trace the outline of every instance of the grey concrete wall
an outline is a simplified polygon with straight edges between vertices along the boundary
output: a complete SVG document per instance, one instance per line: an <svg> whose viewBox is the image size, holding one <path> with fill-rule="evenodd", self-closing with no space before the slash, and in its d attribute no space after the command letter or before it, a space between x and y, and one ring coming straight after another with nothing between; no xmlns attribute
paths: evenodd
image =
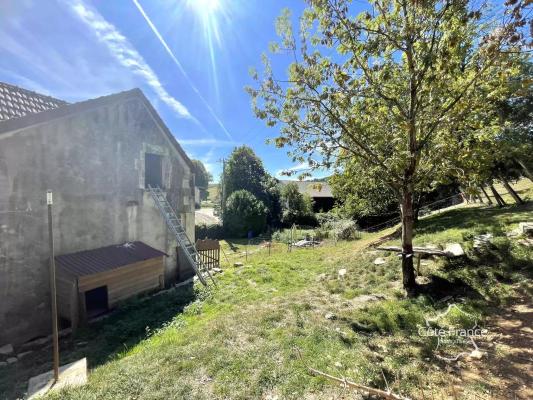
<svg viewBox="0 0 533 400"><path fill-rule="evenodd" d="M48 252L45 193L48 188L54 191L54 221L56 254L62 254L130 241L139 240L168 253L170 257L166 258L166 282L171 283L177 276L177 256L175 239L169 234L163 220L148 193L144 192L144 153L149 152L163 155L164 182L173 205L185 221L189 235L194 236L194 180L189 167L162 132L142 101L134 98L83 112L17 131L0 134L0 343L19 343L40 335L48 334L50 330Z"/></svg>

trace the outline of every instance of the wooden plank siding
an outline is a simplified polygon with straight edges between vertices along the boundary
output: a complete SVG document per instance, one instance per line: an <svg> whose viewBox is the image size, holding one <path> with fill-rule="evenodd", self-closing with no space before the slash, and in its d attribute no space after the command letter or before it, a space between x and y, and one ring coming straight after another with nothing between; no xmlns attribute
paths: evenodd
<svg viewBox="0 0 533 400"><path fill-rule="evenodd" d="M159 288L161 284L160 276L164 276L164 256L151 259L96 274L80 277L78 279L78 289L80 293L102 286L107 286L109 307L113 306L118 302L143 292L154 289Z"/></svg>
<svg viewBox="0 0 533 400"><path fill-rule="evenodd" d="M113 307L119 302L138 294L155 289L164 287L164 256L158 257L127 265L100 273L79 277L59 268L56 275L57 291L57 297L59 316L70 321L73 329L77 328L79 322L86 320L85 292L103 286L107 286L108 296L108 307Z"/></svg>

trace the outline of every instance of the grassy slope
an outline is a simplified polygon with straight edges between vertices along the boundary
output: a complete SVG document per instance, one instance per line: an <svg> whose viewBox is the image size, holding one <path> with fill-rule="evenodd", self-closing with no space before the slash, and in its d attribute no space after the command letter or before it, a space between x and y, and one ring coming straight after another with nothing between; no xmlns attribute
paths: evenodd
<svg viewBox="0 0 533 400"><path fill-rule="evenodd" d="M308 364L338 376L344 375L355 381L385 388L384 375L394 390L420 398L419 386L434 392L437 399L448 388L451 376L433 356L434 341L416 335L418 325L423 323L424 317L446 309L446 303L424 296L414 299L405 299L401 290L399 261L395 255L368 250L361 251L377 235L366 235L358 241L287 252L285 246L279 245L270 256L263 250L253 253L244 267L229 267L218 277L219 288L210 294L198 287L195 293L182 290L162 295L145 302L132 302L118 314L85 332L72 343L64 343L62 355L65 362L87 355L91 369L89 385L62 393L55 398L90 399L137 398L148 399L171 398L258 398L277 395L281 398L324 398L340 393L340 389L328 382L308 375L296 348ZM419 224L416 244L464 241L470 260L449 265L435 259L423 263L421 281L427 281L429 276L437 276L452 284L446 289L464 302L464 308L478 318L489 317L517 296L531 293L531 273L526 269L533 257L532 251L509 242L503 235L520 221L533 219L532 205L499 209L464 208L426 218ZM39 352L29 361L20 361L18 366L6 368L0 378L0 392L11 397L22 390L26 378L49 367L44 362L49 353ZM473 256L469 240L474 233L495 233L495 247L484 257ZM463 382L466 399L472 393L482 393L493 385L491 376L486 375L482 382ZM453 314L449 324L470 327L473 321ZM370 303L361 301L364 294L381 294L385 299ZM232 252L225 246L231 260L242 259L242 244ZM461 345L450 345L441 349L451 353L462 349ZM374 266L373 259L383 255L387 264ZM340 280L337 271L342 268L348 269L346 277ZM503 352L496 352L490 362L496 363ZM335 320L324 319L325 313L335 313Z"/></svg>

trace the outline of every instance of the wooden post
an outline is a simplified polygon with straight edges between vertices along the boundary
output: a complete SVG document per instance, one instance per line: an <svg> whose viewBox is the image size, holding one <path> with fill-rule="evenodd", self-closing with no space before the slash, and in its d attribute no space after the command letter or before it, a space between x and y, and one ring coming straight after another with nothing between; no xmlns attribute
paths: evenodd
<svg viewBox="0 0 533 400"><path fill-rule="evenodd" d="M502 207L506 205L505 201L503 199L492 184L489 186L493 194L495 199L499 206L500 207Z"/></svg>
<svg viewBox="0 0 533 400"><path fill-rule="evenodd" d="M51 190L47 190L47 197L48 219L49 248L50 258L50 282L51 302L52 324L53 359L54 382L58 382L59 378L59 355L58 332L57 302L56 287L54 248L53 231L52 209L53 201L53 195Z"/></svg>
<svg viewBox="0 0 533 400"><path fill-rule="evenodd" d="M526 165L522 160L518 159L517 160L517 161L522 168L525 175L529 180L533 182L533 175L529 170Z"/></svg>
<svg viewBox="0 0 533 400"><path fill-rule="evenodd" d="M524 202L519 196L516 192L511 186L505 178L501 177L500 180L501 180L503 185L508 192L517 204L524 204Z"/></svg>
<svg viewBox="0 0 533 400"><path fill-rule="evenodd" d="M421 276L420 272L421 258L421 254L418 254L417 261L417 276Z"/></svg>
<svg viewBox="0 0 533 400"><path fill-rule="evenodd" d="M480 186L481 191L482 191L485 196L487 200L489 205L492 205L493 203L486 191L484 187L482 186Z"/></svg>

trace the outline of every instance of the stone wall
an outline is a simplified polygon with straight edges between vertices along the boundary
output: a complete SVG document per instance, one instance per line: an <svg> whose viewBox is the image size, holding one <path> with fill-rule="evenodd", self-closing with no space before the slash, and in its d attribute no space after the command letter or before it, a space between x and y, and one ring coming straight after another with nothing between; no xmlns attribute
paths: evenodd
<svg viewBox="0 0 533 400"><path fill-rule="evenodd" d="M144 189L144 154L148 152L163 156L163 181L173 206L186 222L187 232L194 241L194 179L189 166L176 150L142 100L134 97L79 112L25 128L0 134L0 344L8 342L19 343L38 336L48 334L50 329L48 255L48 239L46 219L46 189L54 191L54 223L56 255L136 240L142 241L169 254L166 260L166 283L171 284L177 277L177 242L168 232L164 222L150 196ZM188 266L181 266L180 270L187 270Z"/></svg>

